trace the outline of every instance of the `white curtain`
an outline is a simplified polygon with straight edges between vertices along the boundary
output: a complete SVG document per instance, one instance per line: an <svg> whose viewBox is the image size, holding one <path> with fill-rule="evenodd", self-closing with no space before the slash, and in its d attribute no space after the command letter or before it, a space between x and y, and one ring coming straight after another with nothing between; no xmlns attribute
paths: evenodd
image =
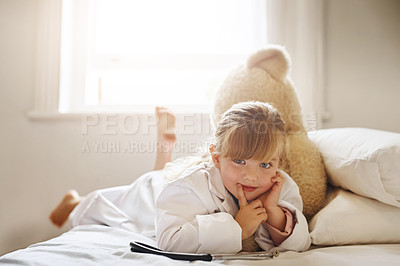
<svg viewBox="0 0 400 266"><path fill-rule="evenodd" d="M324 107L323 54L323 0L267 0L267 12L268 42L285 46L291 56L292 62L292 69L290 74L295 84L299 98L303 113L303 118L306 124L312 130L314 119L315 127L322 128L322 121L325 115Z"/></svg>

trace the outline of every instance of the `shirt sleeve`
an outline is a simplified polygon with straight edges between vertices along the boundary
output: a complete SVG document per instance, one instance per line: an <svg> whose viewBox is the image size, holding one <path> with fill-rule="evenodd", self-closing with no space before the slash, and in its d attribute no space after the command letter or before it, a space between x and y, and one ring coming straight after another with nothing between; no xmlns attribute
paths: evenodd
<svg viewBox="0 0 400 266"><path fill-rule="evenodd" d="M272 238L276 240L274 244L278 246L285 240L289 237L293 230L294 226L293 216L292 215L290 211L285 208L281 208L284 213L286 217L286 224L283 232L266 222L265 225L270 234Z"/></svg>
<svg viewBox="0 0 400 266"><path fill-rule="evenodd" d="M214 213L208 209L208 204L202 200L206 195L199 195L199 191L177 184L168 184L160 194L157 200L156 205L157 212L156 217L156 238L159 247L167 251L198 253L236 253L240 251L242 247L241 236L242 232L240 226L229 213L222 212Z"/></svg>
<svg viewBox="0 0 400 266"><path fill-rule="evenodd" d="M288 174L280 170L285 178L285 183L283 188L282 188L280 200L278 201L278 205L285 213L287 220L284 233L282 232L266 223L265 223L258 228L255 234L256 243L264 250L278 249L281 250L303 251L308 250L311 244L311 240L308 229L308 224L306 219L302 212L302 201L298 187ZM275 234L275 236L279 236L281 243L273 243L271 236L271 234ZM289 225L291 221L293 225ZM291 218L288 218L290 214ZM290 233L290 228L292 229Z"/></svg>
<svg viewBox="0 0 400 266"><path fill-rule="evenodd" d="M284 232L281 231L266 223L260 226L257 230L255 236L256 241L260 247L264 250L268 250L275 249L277 246L279 250L306 251L311 246L311 241L308 230L308 225L306 220L303 214L291 204L283 201L281 201L277 204L284 210L286 217L289 221L287 221ZM280 243L274 243L271 237L272 233L279 237Z"/></svg>

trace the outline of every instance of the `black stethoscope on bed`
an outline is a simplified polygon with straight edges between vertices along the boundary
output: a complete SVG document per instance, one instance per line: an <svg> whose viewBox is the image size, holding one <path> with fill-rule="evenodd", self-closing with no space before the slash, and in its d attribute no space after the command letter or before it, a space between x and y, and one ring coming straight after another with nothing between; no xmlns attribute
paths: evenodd
<svg viewBox="0 0 400 266"><path fill-rule="evenodd" d="M279 251L275 250L271 252L255 252L232 254L204 254L184 253L168 252L151 246L140 242L130 242L131 252L145 253L164 256L168 257L175 260L195 261L196 260L208 261L219 260L260 260L267 259L279 256Z"/></svg>

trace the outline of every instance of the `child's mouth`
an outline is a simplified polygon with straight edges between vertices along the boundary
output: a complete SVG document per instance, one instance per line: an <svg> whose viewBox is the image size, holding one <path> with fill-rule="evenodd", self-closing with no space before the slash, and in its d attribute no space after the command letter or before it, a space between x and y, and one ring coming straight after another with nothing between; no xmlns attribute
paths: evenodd
<svg viewBox="0 0 400 266"><path fill-rule="evenodd" d="M246 186L242 185L243 191L248 192L252 192L256 190L257 188L258 187Z"/></svg>

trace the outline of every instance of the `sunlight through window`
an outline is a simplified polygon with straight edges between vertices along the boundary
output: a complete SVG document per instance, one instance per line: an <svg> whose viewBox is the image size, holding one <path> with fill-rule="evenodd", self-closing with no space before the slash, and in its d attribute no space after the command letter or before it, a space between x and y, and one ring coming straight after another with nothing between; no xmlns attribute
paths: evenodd
<svg viewBox="0 0 400 266"><path fill-rule="evenodd" d="M227 72L234 66L243 61L249 53L266 45L266 9L264 0L126 0L99 0L71 1L63 1L62 38L60 92L60 108L62 112L85 111L153 111L154 105L165 105L188 110L209 108L216 90Z"/></svg>

